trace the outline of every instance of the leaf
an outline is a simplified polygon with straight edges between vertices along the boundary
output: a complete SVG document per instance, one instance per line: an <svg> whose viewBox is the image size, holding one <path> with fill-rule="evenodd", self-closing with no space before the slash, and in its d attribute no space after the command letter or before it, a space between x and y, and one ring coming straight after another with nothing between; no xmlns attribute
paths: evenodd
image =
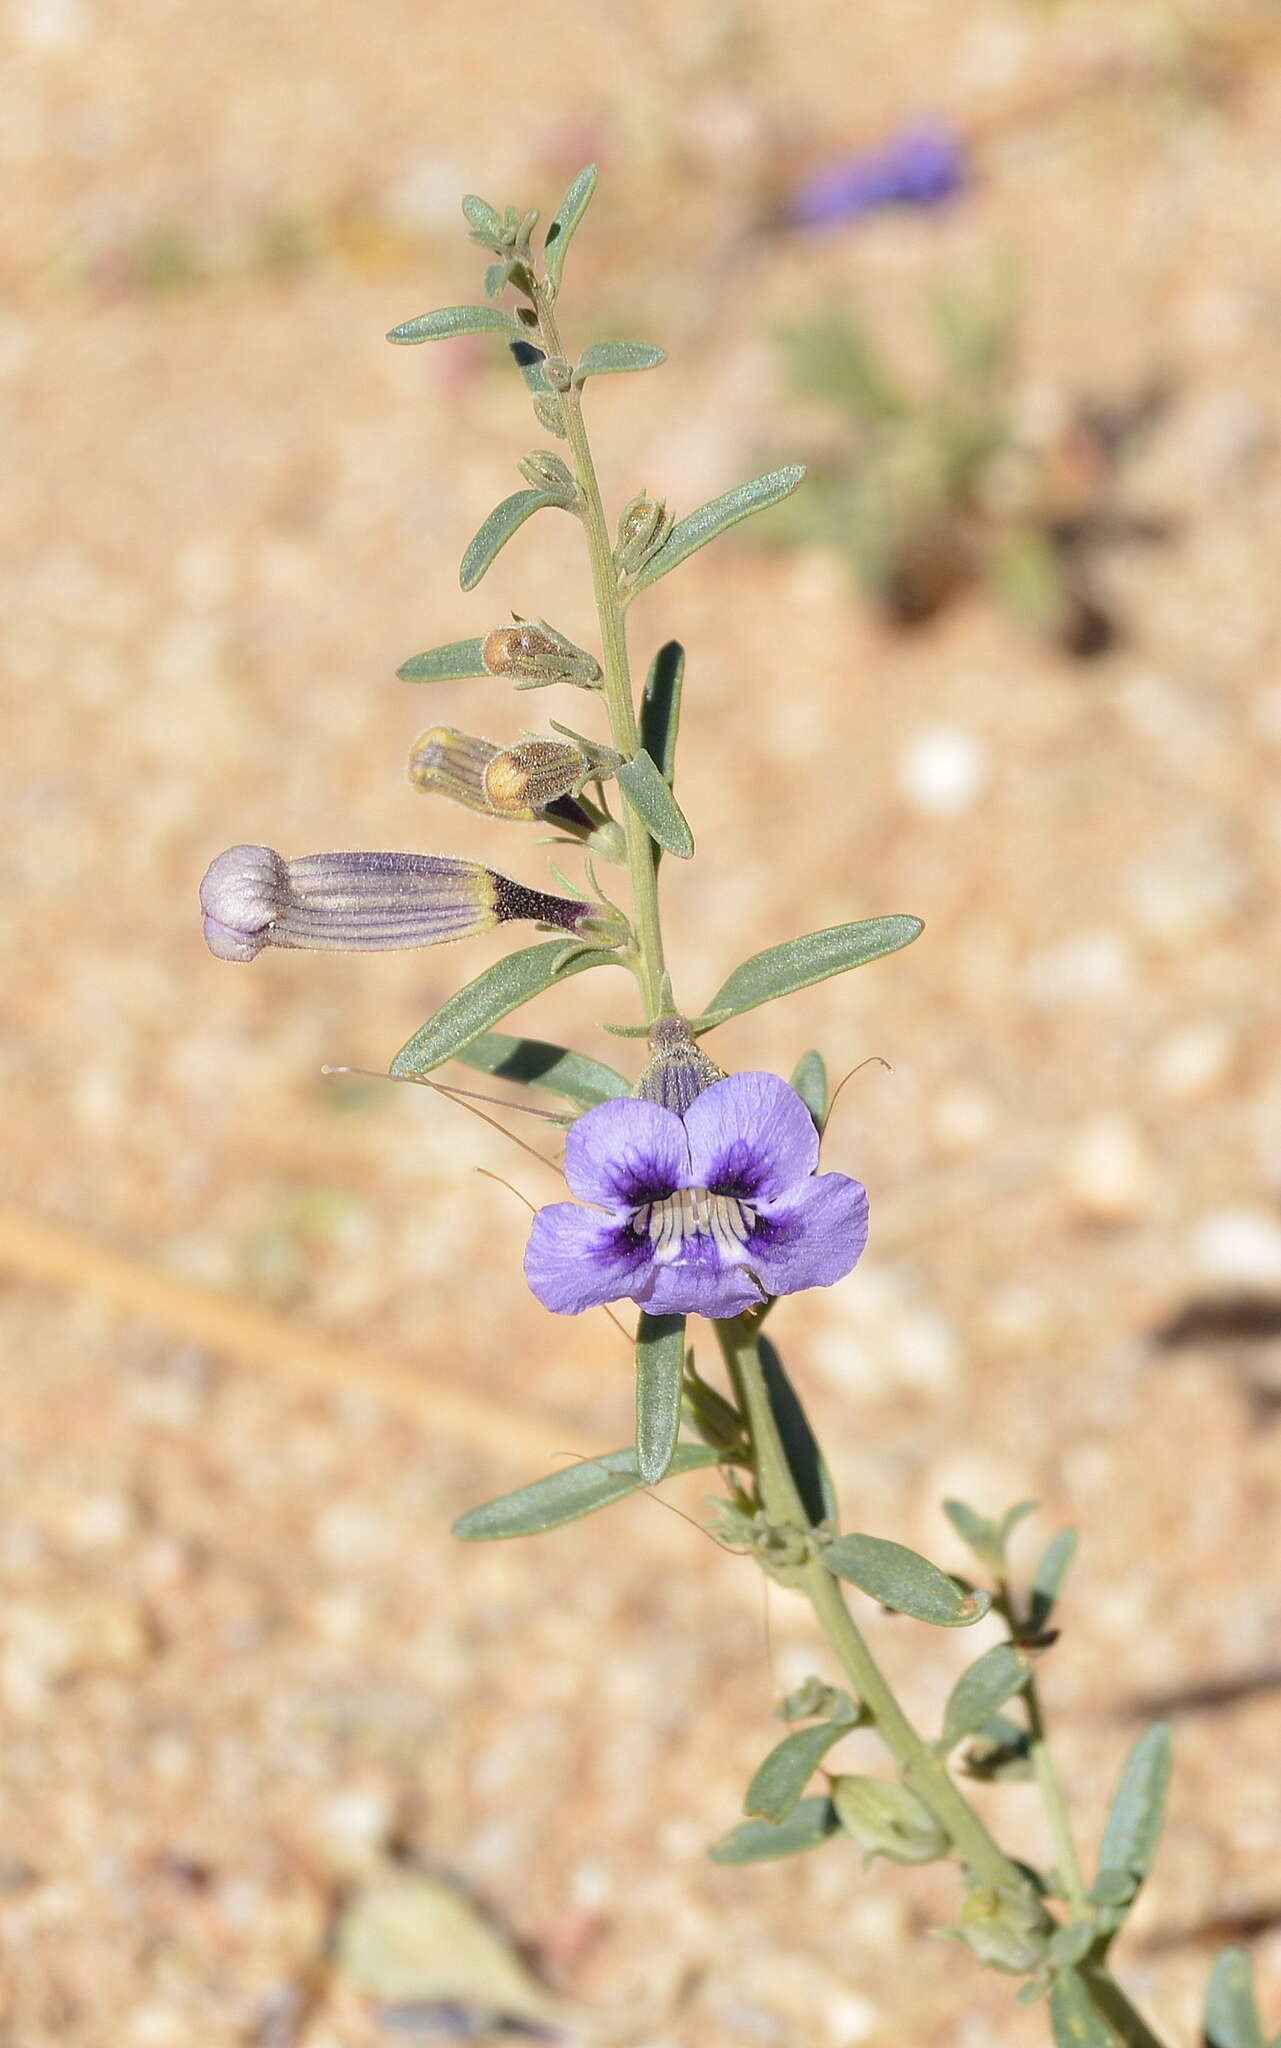
<svg viewBox="0 0 1281 2048"><path fill-rule="evenodd" d="M641 1310L636 1337L636 1446L638 1469L645 1484L656 1485L671 1465L679 1432L684 1365L686 1316L682 1315L653 1315Z"/></svg>
<svg viewBox="0 0 1281 2048"><path fill-rule="evenodd" d="M429 1873L402 1871L379 1877L350 1896L339 1914L333 1943L338 1970L365 1995L393 2005L443 2004L474 2013L497 2015L519 2031L559 2029L566 2023L567 2011L530 1973L514 1940L487 1917L458 1888Z"/></svg>
<svg viewBox="0 0 1281 2048"><path fill-rule="evenodd" d="M517 1081L562 1097L585 1111L604 1102L631 1095L631 1084L614 1070L589 1057L548 1042L489 1031L458 1052L457 1058L467 1066L501 1080Z"/></svg>
<svg viewBox="0 0 1281 2048"><path fill-rule="evenodd" d="M924 928L921 920L912 916L894 915L831 927L769 948L744 961L723 983L692 1028L705 1030L761 1005L867 963L910 944Z"/></svg>
<svg viewBox="0 0 1281 2048"><path fill-rule="evenodd" d="M643 1489L646 1482L641 1477L633 1447L577 1462L464 1513L453 1525L453 1535L465 1541L499 1540L540 1533L575 1521ZM678 1476L716 1464L719 1452L702 1444L683 1443L676 1447L667 1476Z"/></svg>
<svg viewBox="0 0 1281 2048"><path fill-rule="evenodd" d="M1264 2039L1255 2001L1251 1959L1243 1949L1231 1948L1222 1952L1214 1963L1207 1987L1204 2012L1203 2048L1264 2048Z"/></svg>
<svg viewBox="0 0 1281 2048"><path fill-rule="evenodd" d="M814 1848L839 1830L832 1802L827 1797L813 1797L800 1802L783 1822L777 1825L756 1818L742 1823L709 1850L710 1860L722 1865L738 1865L778 1859Z"/></svg>
<svg viewBox="0 0 1281 2048"><path fill-rule="evenodd" d="M994 1523L958 1499L948 1499L943 1502L943 1509L953 1527L981 1563L990 1569L996 1561L997 1532Z"/></svg>
<svg viewBox="0 0 1281 2048"><path fill-rule="evenodd" d="M1093 1947L1097 1938L1097 1929L1090 1920L1082 1920L1059 1926L1049 1940L1049 1954L1060 1967L1073 1967L1083 1961Z"/></svg>
<svg viewBox="0 0 1281 2048"><path fill-rule="evenodd" d="M758 1353L771 1409L791 1474L810 1522L814 1527L825 1521L835 1523L838 1517L838 1507L830 1476L802 1404L773 1344L763 1335L758 1338Z"/></svg>
<svg viewBox="0 0 1281 2048"><path fill-rule="evenodd" d="M672 640L660 647L652 661L645 681L639 720L641 744L670 787L673 781L684 672L685 654L680 642Z"/></svg>
<svg viewBox="0 0 1281 2048"><path fill-rule="evenodd" d="M530 393L541 395L551 394L551 388L543 373L543 366L546 359L544 351L526 339L522 338L509 344L512 357Z"/></svg>
<svg viewBox="0 0 1281 2048"><path fill-rule="evenodd" d="M1038 1633L1045 1628L1077 1546L1077 1531L1066 1527L1051 1538L1036 1567L1032 1580L1029 1622L1032 1633Z"/></svg>
<svg viewBox="0 0 1281 2048"><path fill-rule="evenodd" d="M1120 2048L1119 2036L1096 2010L1077 1970L1069 1969L1057 1974L1050 1990L1049 2007L1056 2048Z"/></svg>
<svg viewBox="0 0 1281 2048"><path fill-rule="evenodd" d="M414 656L399 667L395 673L402 680L414 682L460 679L483 676L488 673L481 658L483 639L478 637L440 646Z"/></svg>
<svg viewBox="0 0 1281 2048"><path fill-rule="evenodd" d="M1099 1871L1127 1870L1136 1880L1135 1890L1149 1870L1159 1839L1171 1767L1171 1746L1168 1725L1157 1722L1141 1734L1129 1753L1112 1801L1098 1858Z"/></svg>
<svg viewBox="0 0 1281 2048"><path fill-rule="evenodd" d="M806 473L803 465L796 465L765 474L716 498L673 526L664 544L637 575L629 596L634 596L657 581L700 548L743 519L774 505L794 491Z"/></svg>
<svg viewBox="0 0 1281 2048"><path fill-rule="evenodd" d="M847 1534L824 1546L821 1555L824 1566L890 1608L934 1625L952 1627L973 1625L988 1612L992 1600L987 1593L964 1591L935 1565L900 1544L863 1534Z"/></svg>
<svg viewBox="0 0 1281 2048"><path fill-rule="evenodd" d="M1031 1674L1027 1661L1011 1643L1001 1643L988 1650L957 1679L946 1704L941 1746L945 1752L981 1729L993 1713L1026 1685Z"/></svg>
<svg viewBox="0 0 1281 2048"><path fill-rule="evenodd" d="M496 239L501 235L502 222L496 210L476 194L466 194L462 200L461 209L472 233Z"/></svg>
<svg viewBox="0 0 1281 2048"><path fill-rule="evenodd" d="M395 345L413 345L431 340L452 338L466 334L490 331L500 332L509 337L520 334L517 324L509 314L494 304L442 308L398 325L388 332L386 339Z"/></svg>
<svg viewBox="0 0 1281 2048"><path fill-rule="evenodd" d="M644 747L639 747L631 760L621 763L616 772L616 779L634 810L640 815L651 837L658 846L682 859L689 859L694 851L693 836L666 780Z"/></svg>
<svg viewBox="0 0 1281 2048"><path fill-rule="evenodd" d="M538 510L548 506L565 507L560 493L523 489L510 495L490 513L466 549L460 569L460 583L463 591L469 591L477 585L501 549L520 527Z"/></svg>
<svg viewBox="0 0 1281 2048"><path fill-rule="evenodd" d="M454 994L428 1019L394 1057L389 1070L393 1075L428 1073L464 1049L494 1024L555 983L593 967L619 963L616 954L593 948L564 963L565 940L556 939L525 948L504 957Z"/></svg>
<svg viewBox="0 0 1281 2048"><path fill-rule="evenodd" d="M609 341L589 344L584 350L574 372L574 383L580 385L591 375L640 371L661 365L666 359L666 351L656 346L626 341Z"/></svg>
<svg viewBox="0 0 1281 2048"><path fill-rule="evenodd" d="M851 1722L847 1719L842 1722L826 1722L788 1734L766 1756L750 1781L744 1800L744 1812L778 1825L795 1809L808 1782L826 1754L849 1729Z"/></svg>
<svg viewBox="0 0 1281 2048"><path fill-rule="evenodd" d="M828 1086L825 1063L818 1050L810 1050L803 1054L792 1075L790 1085L802 1097L820 1136L824 1128L828 1106Z"/></svg>
<svg viewBox="0 0 1281 2048"><path fill-rule="evenodd" d="M553 287L553 297L559 288L565 256L570 242L586 211L595 190L598 175L596 165L588 165L576 175L547 228L544 244L544 270Z"/></svg>

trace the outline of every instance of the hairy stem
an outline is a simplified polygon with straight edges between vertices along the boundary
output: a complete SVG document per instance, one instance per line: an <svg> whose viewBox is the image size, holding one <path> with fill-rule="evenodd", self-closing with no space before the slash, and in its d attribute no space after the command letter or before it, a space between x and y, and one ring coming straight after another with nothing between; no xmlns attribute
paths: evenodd
<svg viewBox="0 0 1281 2048"><path fill-rule="evenodd" d="M988 1883L1015 1892L1026 1891L1028 1880L1002 1850L947 1773L945 1767L913 1729L849 1611L838 1581L816 1557L804 1567L801 1584L827 1637L877 1731L912 1789L945 1829L960 1860ZM717 1324L718 1335L747 1420L762 1505L771 1521L803 1529L810 1526L783 1447L762 1370L753 1321L747 1316Z"/></svg>
<svg viewBox="0 0 1281 2048"><path fill-rule="evenodd" d="M581 501L581 518L588 549L602 647L603 691L614 748L628 760L635 754L639 738L629 665L623 609L620 600L612 545L583 414L579 387L573 385L559 398ZM657 871L652 842L643 820L624 796L623 815L631 890L635 972L645 1008L645 1022L651 1025L660 1012L665 965L658 905ZM565 358L549 298L540 287L537 294L540 342L549 358Z"/></svg>

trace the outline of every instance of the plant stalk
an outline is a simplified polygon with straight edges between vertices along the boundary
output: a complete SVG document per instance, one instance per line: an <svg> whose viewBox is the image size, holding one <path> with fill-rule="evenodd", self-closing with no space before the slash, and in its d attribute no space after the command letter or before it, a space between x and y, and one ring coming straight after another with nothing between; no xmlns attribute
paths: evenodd
<svg viewBox="0 0 1281 2048"><path fill-rule="evenodd" d="M610 535L583 414L579 387L573 385L559 397L581 503L580 514L588 549L602 648L603 692L614 748L628 760L635 754L639 741L624 622ZM641 993L647 1026L652 1024L661 1011L665 963L658 904L657 869L649 830L624 794L622 805L632 903L634 946L632 964ZM540 343L549 357L564 359L564 352L552 308L544 290L537 289Z"/></svg>

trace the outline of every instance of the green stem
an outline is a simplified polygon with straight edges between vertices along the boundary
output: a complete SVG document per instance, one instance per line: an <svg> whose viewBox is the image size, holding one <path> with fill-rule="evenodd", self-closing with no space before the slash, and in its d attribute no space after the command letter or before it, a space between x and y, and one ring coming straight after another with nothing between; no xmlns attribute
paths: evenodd
<svg viewBox="0 0 1281 2048"><path fill-rule="evenodd" d="M614 748L628 760L635 754L639 741L624 622L610 536L583 414L579 387L572 385L559 399L581 501L580 512L588 549L602 647L603 691ZM624 797L623 816L632 899L635 972L645 1007L645 1021L651 1025L662 1009L665 968L653 844L643 820ZM540 340L548 358L565 358L549 300L540 288L537 298Z"/></svg>
<svg viewBox="0 0 1281 2048"><path fill-rule="evenodd" d="M1075 1921L1091 1918L1091 1908L1080 1860L1076 1849L1066 1805L1049 1744L1036 1679L1033 1674L1021 1693L1027 1717L1030 1742L1029 1751L1054 1847L1056 1867L1066 1902ZM1001 1577L994 1606L1009 1627L1012 1639L1017 1641L1021 1630L1009 1584Z"/></svg>
<svg viewBox="0 0 1281 2048"><path fill-rule="evenodd" d="M869 1717L912 1790L924 1802L947 1833L960 1860L992 1886L1017 1892L1026 1891L1028 1879L1002 1850L947 1773L942 1762L913 1729L849 1611L837 1580L816 1557L803 1568L800 1582L831 1645ZM810 1524L784 1451L759 1358L754 1319L744 1316L715 1326L747 1422L762 1506L770 1522L805 1529Z"/></svg>
<svg viewBox="0 0 1281 2048"><path fill-rule="evenodd" d="M1097 2012L1112 2028L1125 2048L1167 2048L1167 2043L1153 2030L1127 1997L1105 1966L1079 1965L1078 1973Z"/></svg>

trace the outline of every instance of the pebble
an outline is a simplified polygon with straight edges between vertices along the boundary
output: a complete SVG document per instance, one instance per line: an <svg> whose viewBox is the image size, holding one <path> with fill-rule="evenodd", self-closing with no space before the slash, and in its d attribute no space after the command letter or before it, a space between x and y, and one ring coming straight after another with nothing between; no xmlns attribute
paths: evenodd
<svg viewBox="0 0 1281 2048"><path fill-rule="evenodd" d="M1230 1025L1219 1019L1204 1019L1181 1027L1160 1042L1154 1052L1150 1071L1153 1084L1162 1093L1180 1100L1188 1100L1209 1095L1225 1081L1235 1061L1238 1043L1237 1035Z"/></svg>
<svg viewBox="0 0 1281 2048"><path fill-rule="evenodd" d="M1193 1229L1192 1262L1201 1279L1222 1285L1261 1290L1281 1287L1281 1219L1267 1210L1242 1207L1217 1209L1204 1215Z"/></svg>
<svg viewBox="0 0 1281 2048"><path fill-rule="evenodd" d="M1132 1222L1146 1210L1152 1197L1154 1176L1151 1158L1141 1133L1130 1119L1121 1115L1104 1115L1091 1120L1075 1135L1062 1160L1061 1179L1070 1208L1077 1217L1089 1223L1116 1225Z"/></svg>
<svg viewBox="0 0 1281 2048"><path fill-rule="evenodd" d="M900 788L913 808L925 815L942 819L959 818L972 809L989 781L986 749L976 736L960 728L938 726L923 731L910 743L898 771Z"/></svg>

